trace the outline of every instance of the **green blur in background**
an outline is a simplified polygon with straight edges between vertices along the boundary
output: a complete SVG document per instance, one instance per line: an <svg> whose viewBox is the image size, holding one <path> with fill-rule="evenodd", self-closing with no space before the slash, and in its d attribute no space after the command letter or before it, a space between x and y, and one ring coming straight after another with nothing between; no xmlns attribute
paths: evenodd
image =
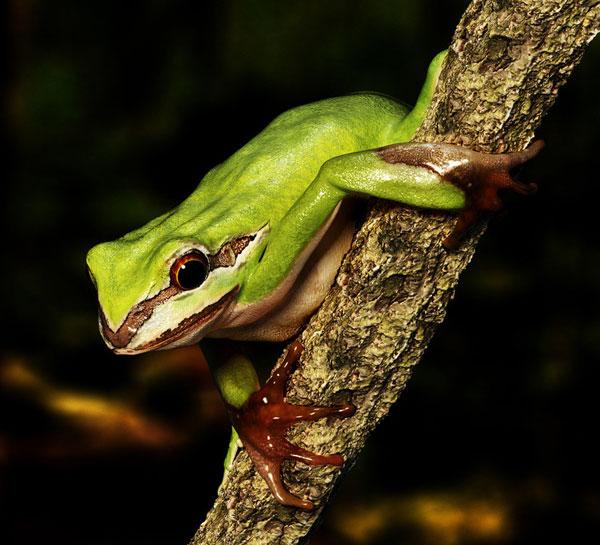
<svg viewBox="0 0 600 545"><path fill-rule="evenodd" d="M133 358L115 357L104 347L97 330L95 295L84 266L85 252L97 242L118 237L179 203L193 190L205 172L240 147L280 112L302 103L356 91L376 90L409 102L416 98L429 60L448 44L467 1L385 0L368 2L243 0L225 2L149 1L145 3L9 0L3 19L8 50L3 101L9 156L3 178L4 253L0 293L5 318L0 349L0 542L4 544L118 545L186 543L214 501L229 431L226 416L199 350L192 348ZM576 542L600 536L597 429L600 340L600 251L596 222L599 193L596 141L600 119L596 90L599 83L600 43L594 42L537 135L547 140L547 150L523 171L523 179L539 182L540 190L534 198L514 201L493 223L460 285L445 321L404 394L339 489L311 544L359 545ZM282 346L245 346L268 370Z"/></svg>

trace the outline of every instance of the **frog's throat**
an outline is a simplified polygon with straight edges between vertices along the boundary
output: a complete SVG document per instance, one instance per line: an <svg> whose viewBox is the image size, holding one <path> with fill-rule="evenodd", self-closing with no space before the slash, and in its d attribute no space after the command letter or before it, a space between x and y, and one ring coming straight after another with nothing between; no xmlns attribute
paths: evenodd
<svg viewBox="0 0 600 545"><path fill-rule="evenodd" d="M159 349L172 344L186 337L200 336L201 331L207 328L218 319L233 302L239 289L238 285L224 295L217 301L205 307L200 311L184 319L172 329L168 329L152 340L134 348L128 347L143 324L152 316L154 309L174 295L177 289L171 286L161 291L153 297L137 305L117 330L113 331L108 325L103 312L99 310L99 323L102 336L109 348L116 354L132 355Z"/></svg>

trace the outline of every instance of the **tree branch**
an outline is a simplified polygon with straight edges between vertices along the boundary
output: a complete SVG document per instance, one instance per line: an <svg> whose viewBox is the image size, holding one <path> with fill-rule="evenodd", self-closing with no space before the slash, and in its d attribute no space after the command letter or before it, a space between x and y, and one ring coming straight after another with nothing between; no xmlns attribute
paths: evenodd
<svg viewBox="0 0 600 545"><path fill-rule="evenodd" d="M288 398L292 403L330 404L351 400L359 409L350 420L297 425L290 434L291 441L316 452L343 452L350 467L370 434L397 399L445 313L460 274L472 258L483 225L454 253L447 253L440 244L456 220L446 214L414 210L378 202L356 236L332 290L301 336L306 348L300 367L293 375L288 388ZM586 46L600 29L600 0L473 0L458 25L429 114L414 140L457 143L485 151L523 150L582 55ZM237 458L208 517L192 540L192 545L296 544L305 538L319 516L341 472L335 467L316 468L290 463L283 477L294 494L308 493L318 507L312 513L284 507L274 501L262 479L255 472L245 451Z"/></svg>

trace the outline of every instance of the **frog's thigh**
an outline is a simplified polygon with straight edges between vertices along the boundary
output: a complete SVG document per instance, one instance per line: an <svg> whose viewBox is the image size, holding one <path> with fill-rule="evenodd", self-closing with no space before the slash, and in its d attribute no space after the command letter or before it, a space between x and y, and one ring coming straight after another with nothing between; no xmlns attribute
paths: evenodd
<svg viewBox="0 0 600 545"><path fill-rule="evenodd" d="M322 167L316 182L328 184L348 194L359 194L391 200L418 207L438 209L459 209L465 206L465 195L458 187L444 180L429 168L412 164L400 163L390 163L381 158L376 151L365 151L339 156L328 160Z"/></svg>
<svg viewBox="0 0 600 545"><path fill-rule="evenodd" d="M254 367L248 358L240 354L235 354L228 357L223 361L218 363L212 362L209 364L213 376L221 395L226 403L231 406L237 408L241 407L254 392L259 389L259 381Z"/></svg>
<svg viewBox="0 0 600 545"><path fill-rule="evenodd" d="M221 354L216 353L214 359L206 359L216 384L223 399L228 406L238 408L244 405L247 400L260 386L257 374L251 361L246 357L240 354ZM224 463L225 474L234 459L240 444L237 432L232 428L231 437Z"/></svg>

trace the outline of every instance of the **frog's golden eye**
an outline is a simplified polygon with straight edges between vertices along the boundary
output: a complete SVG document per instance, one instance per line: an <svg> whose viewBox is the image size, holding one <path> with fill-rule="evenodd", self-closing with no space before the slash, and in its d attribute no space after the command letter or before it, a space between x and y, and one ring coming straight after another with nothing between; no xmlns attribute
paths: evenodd
<svg viewBox="0 0 600 545"><path fill-rule="evenodd" d="M173 264L170 271L171 283L182 290L191 290L197 288L206 280L209 270L209 265L208 258L200 251L195 250L177 259Z"/></svg>

